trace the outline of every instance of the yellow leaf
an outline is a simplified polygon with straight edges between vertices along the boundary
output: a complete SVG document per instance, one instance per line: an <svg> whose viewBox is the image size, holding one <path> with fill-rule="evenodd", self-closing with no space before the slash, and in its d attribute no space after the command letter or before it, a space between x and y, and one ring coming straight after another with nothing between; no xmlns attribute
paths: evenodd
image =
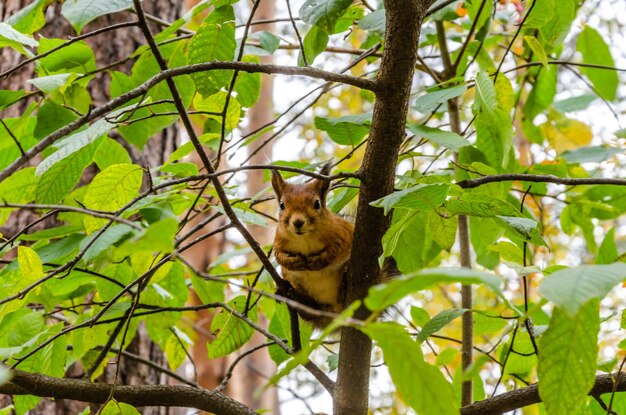
<svg viewBox="0 0 626 415"><path fill-rule="evenodd" d="M557 120L549 120L541 126L542 133L556 151L560 154L567 150L571 150L589 145L592 139L592 130L588 125L580 121L564 117Z"/></svg>
<svg viewBox="0 0 626 415"><path fill-rule="evenodd" d="M24 246L18 246L18 264L25 280L31 283L44 276L44 274L42 262L38 254L31 248Z"/></svg>

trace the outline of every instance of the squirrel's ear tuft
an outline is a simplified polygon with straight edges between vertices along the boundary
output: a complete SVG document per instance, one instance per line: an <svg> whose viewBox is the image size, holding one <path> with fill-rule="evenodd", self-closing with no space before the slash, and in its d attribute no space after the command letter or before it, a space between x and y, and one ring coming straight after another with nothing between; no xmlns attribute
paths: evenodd
<svg viewBox="0 0 626 415"><path fill-rule="evenodd" d="M271 170L272 181L272 186L279 200L283 192L283 190L286 185L286 183L282 177L278 170Z"/></svg>
<svg viewBox="0 0 626 415"><path fill-rule="evenodd" d="M313 182L317 192L325 205L326 196L329 190L330 184L330 180L323 180L317 179ZM332 162L330 161L323 165L320 171L320 174L327 176L330 174L332 167Z"/></svg>

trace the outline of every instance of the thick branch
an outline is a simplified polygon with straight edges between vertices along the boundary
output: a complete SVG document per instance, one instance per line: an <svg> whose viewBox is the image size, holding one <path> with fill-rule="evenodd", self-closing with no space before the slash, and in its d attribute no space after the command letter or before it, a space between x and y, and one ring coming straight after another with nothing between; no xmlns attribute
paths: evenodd
<svg viewBox="0 0 626 415"><path fill-rule="evenodd" d="M541 402L537 387L537 383L533 385L501 394L469 405L462 408L461 415L497 415L527 406ZM599 375L596 378L595 385L589 393L592 396L599 396L606 393L626 391L626 376L622 373L618 378L616 373ZM617 379L617 384L614 383Z"/></svg>
<svg viewBox="0 0 626 415"><path fill-rule="evenodd" d="M497 182L514 181L538 182L545 183L551 183L574 186L579 185L613 185L626 186L626 179L610 178L563 178L551 175L516 174L503 174L499 175L491 175L473 179L463 180L456 184L463 188L474 188L485 184Z"/></svg>
<svg viewBox="0 0 626 415"><path fill-rule="evenodd" d="M136 407L149 406L178 407L193 408L221 415L237 415L248 414L252 415L256 413L244 405L232 399L217 392L203 389L174 385L126 386L116 385L112 395L117 401L127 403ZM110 398L113 385L101 383L92 383L88 381L75 379L64 379L15 370L11 381L7 384L0 386L0 394L22 395L27 394L43 397L49 397L59 399L69 399L84 402L103 404Z"/></svg>

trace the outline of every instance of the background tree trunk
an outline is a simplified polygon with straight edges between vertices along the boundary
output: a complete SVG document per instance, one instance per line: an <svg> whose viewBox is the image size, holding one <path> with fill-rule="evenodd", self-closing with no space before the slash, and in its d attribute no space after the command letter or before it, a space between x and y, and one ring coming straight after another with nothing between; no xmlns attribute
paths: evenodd
<svg viewBox="0 0 626 415"><path fill-rule="evenodd" d="M86 39L95 53L97 65L101 67L125 59L146 41L138 28L130 27L111 31ZM148 142L141 152L134 148L129 149L134 162L149 167L161 165L176 147L179 139L179 128L173 125L159 133ZM131 360L122 358L120 362L122 366L120 381L125 384L158 384L166 381L159 373L148 367ZM77 34L68 22L61 14L61 3L54 3L48 8L46 25L41 32L45 37L66 39ZM168 366L165 358L159 347L150 340L145 328L141 328L135 333L128 333L135 337L128 351L163 366ZM33 410L34 413L49 414L77 414L88 405L75 401L43 399L39 406ZM173 21L180 18L182 9L179 1L173 0L154 0L144 4L145 12L157 16L167 21ZM101 105L110 99L109 89L110 77L107 72L99 72L89 84L89 92L96 106ZM0 229L1 234L9 237L13 235L37 217L32 211L20 210ZM36 77L33 63L22 67L19 72L4 80L0 78L0 89L17 89L26 85L26 80ZM102 16L89 24L83 29L83 33L118 23L132 21L136 19L129 11ZM0 4L0 20L4 20L33 1L27 0L8 0ZM3 48L0 57L0 72L13 66L26 58L9 48ZM25 100L2 113L3 117L11 117L20 115L31 101ZM143 410L143 415L164 415L168 413L168 408L149 407ZM94 165L85 170L81 183L88 183L98 171ZM135 60L128 60L113 69L129 73ZM42 222L38 227L31 228L32 231L58 225L52 220ZM107 378L112 380L115 368L112 364L107 370ZM82 375L80 368L70 368L78 376ZM35 159L30 165L36 165L40 159Z"/></svg>

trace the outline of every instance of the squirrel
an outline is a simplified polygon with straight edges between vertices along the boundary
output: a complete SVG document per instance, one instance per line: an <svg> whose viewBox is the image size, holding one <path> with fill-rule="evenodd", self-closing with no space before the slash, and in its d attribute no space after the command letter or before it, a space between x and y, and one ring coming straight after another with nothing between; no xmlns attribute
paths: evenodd
<svg viewBox="0 0 626 415"><path fill-rule="evenodd" d="M277 170L272 170L272 183L279 205L279 217L273 247L275 258L281 266L283 278L291 284L293 291L288 294L293 299L313 308L336 313L343 311L345 299L345 280L352 247L354 224L329 210L326 206L326 198L330 185L330 181L317 179L305 184L297 184L287 183ZM320 328L328 325L330 319L299 311L300 316ZM328 175L330 171L330 165L326 164L321 170L321 174Z"/></svg>

